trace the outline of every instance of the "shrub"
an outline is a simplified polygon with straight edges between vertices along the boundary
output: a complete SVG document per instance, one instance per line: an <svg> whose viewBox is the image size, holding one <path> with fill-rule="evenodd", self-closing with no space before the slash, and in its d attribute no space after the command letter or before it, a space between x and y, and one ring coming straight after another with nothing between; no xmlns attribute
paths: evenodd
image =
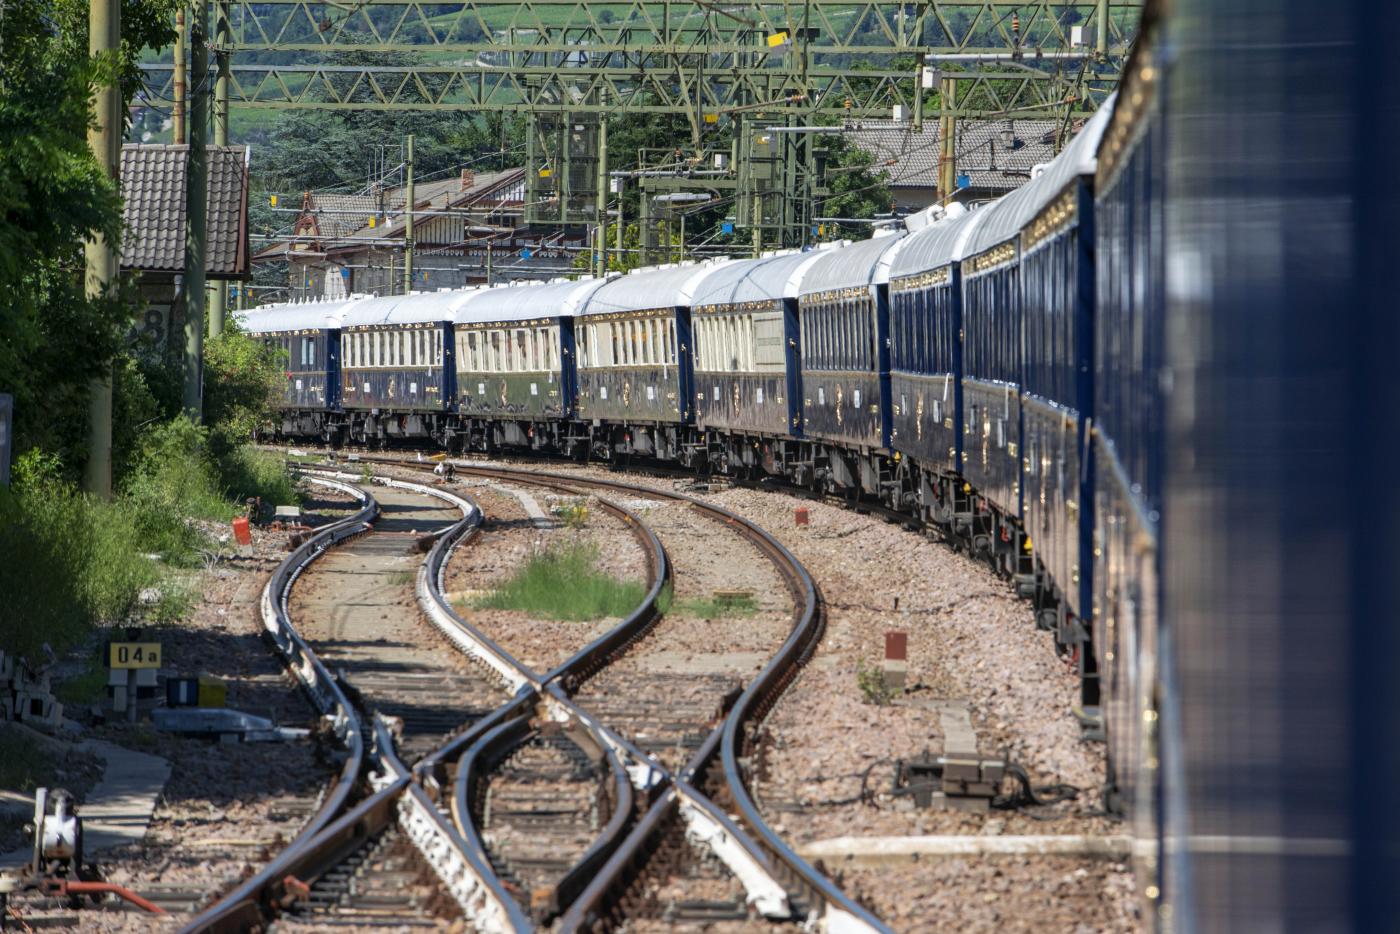
<svg viewBox="0 0 1400 934"><path fill-rule="evenodd" d="M241 332L232 324L218 337L206 341L204 348L205 378L204 419L209 428L214 453L222 457L249 440L257 428L269 421L283 386L284 370L281 350L271 348Z"/></svg>
<svg viewBox="0 0 1400 934"><path fill-rule="evenodd" d="M234 510L221 494L214 462L209 450L207 431L183 415L167 423L153 427L145 436L137 466L126 483L125 498L134 510L140 534L137 539L143 548L160 553L167 561L177 565L189 564L207 543L207 537L187 521L189 517L227 521L233 517Z"/></svg>
<svg viewBox="0 0 1400 934"><path fill-rule="evenodd" d="M0 602L0 647L36 660L44 643L61 652L83 638L91 621L117 621L125 618L138 604L141 591L160 582L160 568L137 550L141 537L134 511L124 499L106 502L86 497L60 478L56 460L31 451L16 462L14 491L0 490L0 593L25 596Z"/></svg>
<svg viewBox="0 0 1400 934"><path fill-rule="evenodd" d="M886 683L882 670L878 665L867 666L863 660L857 660L857 685L862 693L864 702L878 706L884 706L893 700L895 693Z"/></svg>
<svg viewBox="0 0 1400 934"><path fill-rule="evenodd" d="M639 606L646 594L646 588L640 582L622 581L596 569L597 549L583 544L568 544L551 547L536 555L499 588L479 599L476 604L479 608L520 609L539 617L580 621L589 621L611 616L626 616Z"/></svg>
<svg viewBox="0 0 1400 934"><path fill-rule="evenodd" d="M301 502L301 494L287 467L287 460L272 452L262 451L243 445L232 450L218 461L219 478L227 496L235 503L241 503L249 497L260 497L264 502L279 505L291 505Z"/></svg>

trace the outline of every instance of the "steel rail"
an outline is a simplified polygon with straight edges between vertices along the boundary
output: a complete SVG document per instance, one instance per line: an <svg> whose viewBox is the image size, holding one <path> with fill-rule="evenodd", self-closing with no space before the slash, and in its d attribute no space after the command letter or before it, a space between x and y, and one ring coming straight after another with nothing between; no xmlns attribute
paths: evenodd
<svg viewBox="0 0 1400 934"><path fill-rule="evenodd" d="M331 546L368 529L379 508L371 495L341 480L357 477L300 469L307 480L352 494L367 504L356 515L329 525L285 559L264 590L263 609L265 625L320 709L336 711L338 734L349 750L347 761L325 804L292 843L260 871L186 926L187 931L244 931L261 924L266 914L295 900L287 891L288 885L318 878L396 818L463 910L481 930L508 931L528 929L529 922L511 896L498 885L488 863L478 858L395 754L392 735L381 718L375 717L373 759L379 770L369 778L375 791L347 810L347 804L366 763L360 719L348 696L354 690L331 679L323 664L291 624L286 605L292 585L305 568ZM472 503L445 491L380 477L376 482L444 499L462 510L463 519L438 533L437 547L479 522L479 510ZM461 738L472 743L525 700L520 697L474 724Z"/></svg>
<svg viewBox="0 0 1400 934"><path fill-rule="evenodd" d="M889 931L887 927L815 869L773 831L760 814L748 790L746 778L738 760L740 747L814 652L823 630L815 584L808 571L792 553L768 532L736 513L686 494L598 478L580 478L552 472L524 471L465 463L453 465L458 473L483 474L529 482L552 481L578 484L687 503L716 520L735 527L769 556L785 579L800 611L793 629L777 653L744 690L719 731L715 730L687 765L680 780L671 779L678 794L688 796L699 810L709 810L699 803L707 800L690 782L702 780L718 743L724 772L724 786L733 797L747 828L761 838L763 846L808 895L819 897L832 920L849 930ZM575 902L561 924L561 930L590 929L585 922L590 907L581 899ZM641 845L637 829L623 846L627 850ZM725 829L737 840L744 835L731 823ZM753 857L755 848L748 840L743 852ZM626 860L610 860L608 866L624 867ZM600 892L591 886L584 894ZM765 859L758 865L772 865Z"/></svg>
<svg viewBox="0 0 1400 934"><path fill-rule="evenodd" d="M641 770L652 772L649 786L657 797L647 815L631 832L559 921L559 931L592 930L608 916L607 898L627 884L623 874L639 866L636 855L646 848L649 835L684 801L692 835L711 841L716 852L745 884L750 900L760 911L781 917L793 906L786 890L780 899L766 882L780 872L805 900L815 897L825 910L827 923L845 930L886 932L891 930L808 863L766 824L752 798L739 759L744 743L815 650L823 628L815 583L803 564L771 534L730 510L682 493L600 478L455 462L456 473L539 486L590 487L689 504L712 519L735 528L769 557L785 580L797 608L793 629L772 659L747 686L719 728L712 732L677 777L643 752ZM545 676L546 686L554 689L556 707L578 709L567 696L579 687L567 667L591 659L601 663L633 640L619 635L618 627ZM717 752L723 767L723 786L733 798L745 827L738 826L700 790ZM638 754L636 747L605 730L600 732L621 754ZM368 458L372 462L387 463L411 469L426 469L422 465L390 458ZM459 780L455 808L466 814L465 783Z"/></svg>
<svg viewBox="0 0 1400 934"><path fill-rule="evenodd" d="M419 571L418 599L429 619L470 656L482 662L517 691L516 701L509 705L520 723L528 716L529 705L551 681L567 679L578 684L654 624L658 617L657 602L671 574L663 546L647 525L632 511L600 497L598 504L624 521L643 542L651 585L644 599L628 617L542 678L455 612L444 593L447 562L455 548L480 532L480 510L439 537ZM467 745L458 763L457 778L450 806L459 833L486 886L498 898L511 896L494 872L471 816L468 776L475 775L474 760L485 754L499 754L522 738L517 731L506 731L504 721L488 735L473 730L446 743L415 766L416 778L441 801L448 760ZM645 755L565 700L550 707L560 718L578 721L604 751L613 780L616 811L596 840L546 897L546 914L555 914L573 899L604 860L622 841L632 812L632 784L639 780L624 767L619 750L630 757ZM468 501L445 491L377 476L376 482L428 492L462 504ZM577 495L578 485L554 482L536 484ZM425 470L423 465L373 458L371 462ZM645 777L640 787L647 787L655 781Z"/></svg>
<svg viewBox="0 0 1400 934"><path fill-rule="evenodd" d="M335 734L347 750L347 759L321 807L286 848L259 871L198 915L182 931L241 931L261 923L268 899L274 897L281 882L307 854L318 834L344 810L364 765L365 753L360 718L344 691L292 625L288 611L290 589L303 570L335 544L366 531L380 510L374 498L358 488L332 480L312 479L316 482L356 497L363 504L356 513L325 526L285 558L274 571L262 592L261 607L265 635L271 640L324 718L331 718Z"/></svg>

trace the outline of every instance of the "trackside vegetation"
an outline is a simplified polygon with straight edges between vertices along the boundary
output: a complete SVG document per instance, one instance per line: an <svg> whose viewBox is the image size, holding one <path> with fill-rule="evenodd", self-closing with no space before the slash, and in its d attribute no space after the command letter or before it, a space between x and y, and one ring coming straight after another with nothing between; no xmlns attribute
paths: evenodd
<svg viewBox="0 0 1400 934"><path fill-rule="evenodd" d="M282 378L282 363L272 351L235 330L205 344L205 405L199 421L181 415L181 368L171 351L134 338L132 324L143 307L139 284L129 271L100 296L86 294L83 243L97 236L119 244L123 231L121 192L87 145L93 89L117 78L125 104L142 85L138 59L144 49L165 47L172 40L175 0L122 0L122 50L99 57L88 56L88 4L80 0L11 0L0 24L0 258L0 391L14 396L12 484L0 496L0 650L38 663L86 641L95 625L133 621L170 622L183 617L194 589L193 571L221 547L217 535L246 496L289 502L296 494L283 463L248 446L254 425L267 416ZM113 392L112 495L109 500L82 493L90 387L110 378Z"/></svg>
<svg viewBox="0 0 1400 934"><path fill-rule="evenodd" d="M473 604L478 608L522 610L536 617L575 621L591 621L608 617L623 617L634 611L646 596L647 588L641 582L620 580L597 568L597 547L580 543L564 543L551 546L535 555L498 588L478 598Z"/></svg>

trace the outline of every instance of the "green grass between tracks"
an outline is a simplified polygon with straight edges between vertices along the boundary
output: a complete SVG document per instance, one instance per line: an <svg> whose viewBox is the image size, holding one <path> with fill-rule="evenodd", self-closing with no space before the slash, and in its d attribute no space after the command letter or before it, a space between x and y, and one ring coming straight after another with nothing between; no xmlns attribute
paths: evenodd
<svg viewBox="0 0 1400 934"><path fill-rule="evenodd" d="M522 610L536 617L575 621L590 621L608 617L624 617L639 606L648 591L641 582L620 580L597 568L598 551L594 546L576 543L553 546L535 555L500 587L474 601L476 608Z"/></svg>

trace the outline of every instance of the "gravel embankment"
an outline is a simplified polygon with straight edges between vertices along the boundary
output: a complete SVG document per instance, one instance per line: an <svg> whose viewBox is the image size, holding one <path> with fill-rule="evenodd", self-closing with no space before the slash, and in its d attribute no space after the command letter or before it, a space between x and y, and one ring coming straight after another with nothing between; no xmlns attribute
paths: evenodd
<svg viewBox="0 0 1400 934"><path fill-rule="evenodd" d="M505 582L534 556L549 548L577 544L596 550L598 569L622 581L646 581L645 552L625 523L599 506L595 496L571 497L524 485L509 486L462 476L460 490L474 498L483 511L484 521L478 537L456 549L448 566L447 590L457 612L527 666L541 675L556 666L601 634L616 625L620 617L583 621L532 618L526 611L476 607L476 600ZM516 492L529 496L548 517L556 506L581 506L587 510L587 520L575 529L553 520L539 524L528 515Z"/></svg>
<svg viewBox="0 0 1400 934"><path fill-rule="evenodd" d="M1078 702L1078 678L1055 653L1050 635L1035 628L1031 608L984 566L940 543L876 517L778 492L733 488L699 495L752 520L782 541L814 575L825 602L827 628L815 658L783 697L764 728L761 772L753 791L770 824L794 844L841 836L1040 834L1122 835L1126 827L1100 814L1099 794L1105 769L1103 744L1085 742L1071 710ZM873 869L827 866L900 930L930 930L955 918L954 927L970 929L1129 930L1137 924L1132 874L1121 862L1085 857L928 858L921 863ZM1005 756L1026 768L1034 785L1068 783L1080 789L1076 799L1044 808L976 813L951 810L914 810L889 798L896 758L943 752L942 708L951 704L967 710L981 756ZM908 633L908 679L906 691L885 705L870 703L858 682L860 670L878 667L889 629ZM733 579L754 564L738 555L718 564ZM669 488L686 484L652 476L623 474L629 481ZM720 550L712 534L694 539L701 549ZM795 525L794 509L807 508L811 525ZM620 478L591 467L584 473Z"/></svg>

